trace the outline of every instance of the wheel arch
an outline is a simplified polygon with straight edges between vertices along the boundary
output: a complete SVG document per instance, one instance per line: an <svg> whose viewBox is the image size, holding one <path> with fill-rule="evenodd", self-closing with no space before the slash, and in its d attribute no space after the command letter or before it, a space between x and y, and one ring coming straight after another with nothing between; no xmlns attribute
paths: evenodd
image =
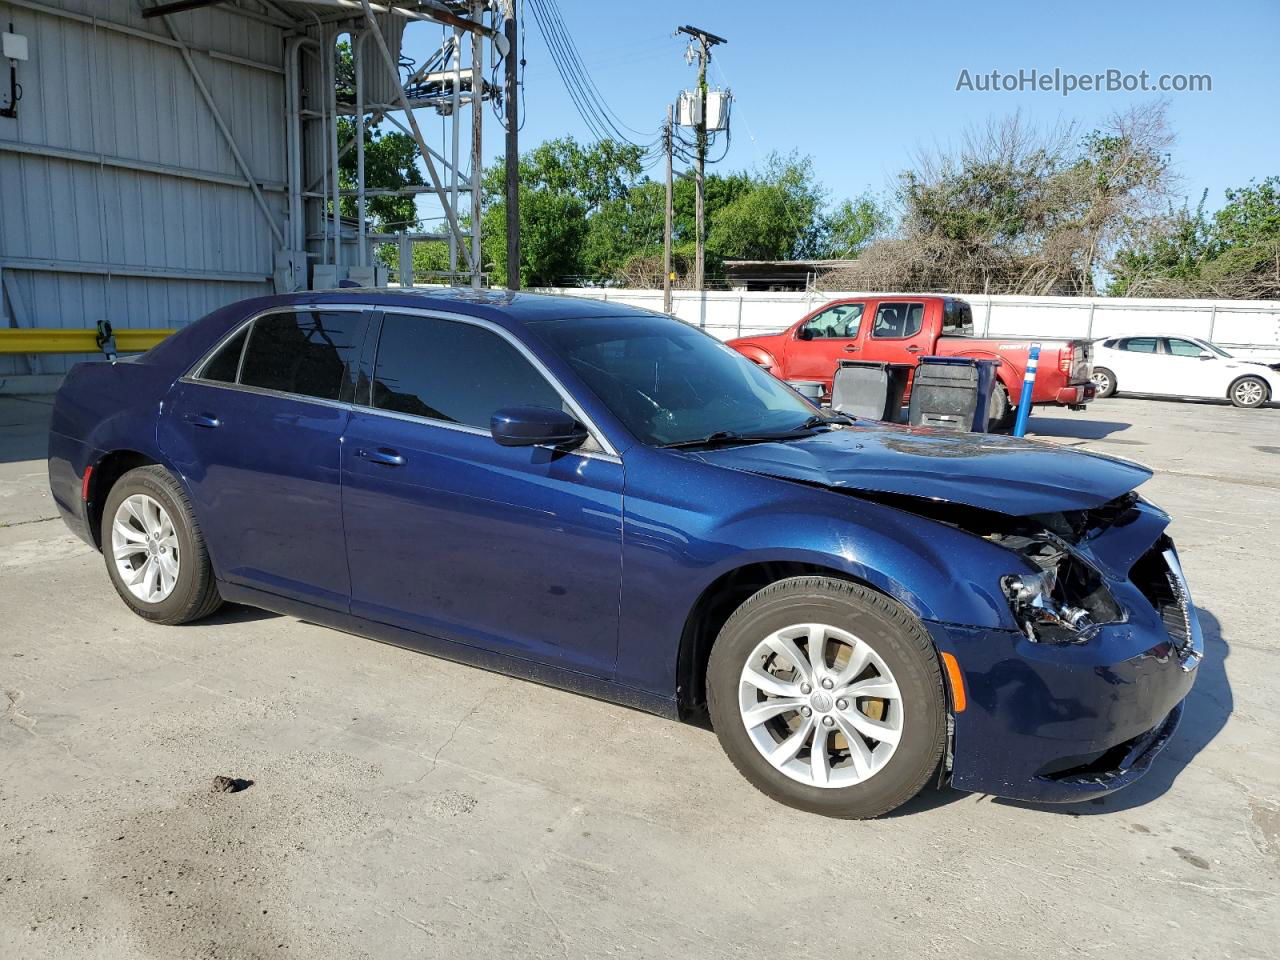
<svg viewBox="0 0 1280 960"><path fill-rule="evenodd" d="M713 645L722 628L734 611L754 593L778 581L799 576L823 576L855 583L879 594L908 611L912 616L919 617L921 613L879 584L836 567L791 559L754 561L724 572L703 589L687 615L681 634L676 665L678 715L683 721L706 721L706 672ZM940 655L934 644L935 657Z"/></svg>
<svg viewBox="0 0 1280 960"><path fill-rule="evenodd" d="M149 465L162 465L152 456L134 449L123 448L107 452L92 464L86 507L87 519L94 542L98 549L102 550L101 533L101 522L106 500L115 484L128 472L138 467Z"/></svg>
<svg viewBox="0 0 1280 960"><path fill-rule="evenodd" d="M1238 375L1231 380L1225 393L1226 398L1230 400L1236 387L1243 379L1254 379L1263 384L1266 394L1263 403L1267 403L1275 399L1276 393L1269 378L1259 373L1247 372Z"/></svg>

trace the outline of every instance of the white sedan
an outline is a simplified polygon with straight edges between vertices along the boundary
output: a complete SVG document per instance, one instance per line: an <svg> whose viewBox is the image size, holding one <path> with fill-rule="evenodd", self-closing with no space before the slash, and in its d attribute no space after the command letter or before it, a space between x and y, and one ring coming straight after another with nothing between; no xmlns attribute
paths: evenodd
<svg viewBox="0 0 1280 960"><path fill-rule="evenodd" d="M1092 379L1096 386L1098 399L1108 397L1118 392L1173 397L1228 399L1238 407L1255 408L1280 395L1280 364L1272 358L1247 358L1234 356L1220 347L1199 338L1156 334L1108 338L1095 344Z"/></svg>

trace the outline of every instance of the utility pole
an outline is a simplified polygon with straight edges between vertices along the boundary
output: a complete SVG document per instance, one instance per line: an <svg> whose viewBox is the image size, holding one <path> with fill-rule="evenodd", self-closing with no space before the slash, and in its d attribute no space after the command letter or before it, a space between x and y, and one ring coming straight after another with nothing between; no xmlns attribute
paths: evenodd
<svg viewBox="0 0 1280 960"><path fill-rule="evenodd" d="M470 233L472 280L472 287L482 286L482 261L481 238L482 202L481 167L482 157L483 99L484 72L483 68L484 34L472 31L472 65L471 88L472 128L472 150L470 166L471 190L471 229ZM471 15L477 23L483 18L484 8L482 0L473 0Z"/></svg>
<svg viewBox="0 0 1280 960"><path fill-rule="evenodd" d="M705 276L705 222L704 179L705 161L708 143L707 130L707 94L706 71L711 46L727 42L722 38L695 27L687 25L678 28L678 32L687 34L698 43L697 53L699 65L698 81L699 111L696 124L695 211L696 252L695 257L694 286L700 291L704 290Z"/></svg>
<svg viewBox="0 0 1280 960"><path fill-rule="evenodd" d="M505 150L507 289L520 290L519 173L519 157L518 134L519 125L517 31L514 1L508 5L508 16L505 21L504 28L507 43L505 83L506 125Z"/></svg>
<svg viewBox="0 0 1280 960"><path fill-rule="evenodd" d="M672 171L673 129L673 108L669 104L664 134L666 157L664 244L663 265L664 313L672 314L672 244L673 222L673 176Z"/></svg>

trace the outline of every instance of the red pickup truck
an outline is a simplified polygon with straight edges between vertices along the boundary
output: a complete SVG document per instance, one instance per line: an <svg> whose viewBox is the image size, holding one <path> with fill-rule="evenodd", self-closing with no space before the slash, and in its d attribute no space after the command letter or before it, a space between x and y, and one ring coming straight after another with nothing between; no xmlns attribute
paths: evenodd
<svg viewBox="0 0 1280 960"><path fill-rule="evenodd" d="M1007 424L1019 398L1030 348L1035 341L1042 345L1032 401L1034 405L1063 405L1077 410L1094 397L1095 387L1090 381L1092 352L1090 341L1052 338L975 338L970 304L955 297L886 295L833 301L813 311L782 333L764 336L748 336L729 341L730 346L787 382L820 382L829 396L835 369L842 358L916 364L919 357L929 355L958 356L997 360L997 383L992 396L991 415L992 423Z"/></svg>

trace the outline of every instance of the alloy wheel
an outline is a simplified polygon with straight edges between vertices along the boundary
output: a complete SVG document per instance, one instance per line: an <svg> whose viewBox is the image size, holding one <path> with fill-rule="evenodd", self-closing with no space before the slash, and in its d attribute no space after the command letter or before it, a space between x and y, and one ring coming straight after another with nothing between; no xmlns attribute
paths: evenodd
<svg viewBox="0 0 1280 960"><path fill-rule="evenodd" d="M160 603L171 594L176 584L180 568L179 544L176 529L167 511L157 500L145 494L134 494L121 501L113 519L111 536L114 561L121 581L134 596L145 603Z"/></svg>
<svg viewBox="0 0 1280 960"><path fill-rule="evenodd" d="M1233 390L1233 397L1240 406L1256 406L1262 403L1265 397L1263 385L1256 380L1246 379L1236 384Z"/></svg>
<svg viewBox="0 0 1280 960"><path fill-rule="evenodd" d="M1093 371L1091 378L1096 387L1098 392L1102 393L1108 390L1110 386L1110 378L1104 373Z"/></svg>
<svg viewBox="0 0 1280 960"><path fill-rule="evenodd" d="M808 623L789 626L770 634L755 647L742 669L739 685L740 717L754 746L773 767L797 782L822 788L841 788L867 781L886 766L901 739L904 719L903 696L888 666L870 645L847 631L827 624Z"/></svg>

